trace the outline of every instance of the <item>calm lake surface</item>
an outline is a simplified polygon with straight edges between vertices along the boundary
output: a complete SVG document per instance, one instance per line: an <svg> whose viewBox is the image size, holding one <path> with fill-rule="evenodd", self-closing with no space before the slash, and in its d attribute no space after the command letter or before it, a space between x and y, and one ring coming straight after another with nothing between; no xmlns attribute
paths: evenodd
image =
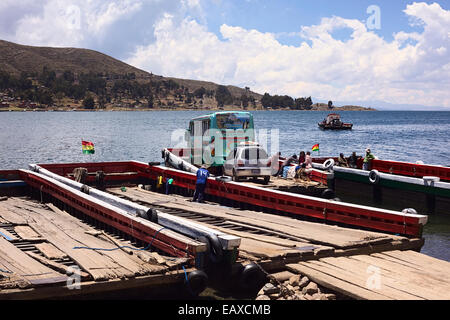
<svg viewBox="0 0 450 320"><path fill-rule="evenodd" d="M29 163L89 162L126 160L149 161L161 161L161 149L170 146L183 146L183 132L191 118L208 113L207 111L150 111L148 112L0 112L0 169L10 169L27 168ZM353 131L322 131L318 129L317 123L323 120L329 112L287 111L253 111L256 132L261 141L267 141L268 153L274 153L279 148L283 156L310 150L314 144L320 144L320 156L336 156L342 152L346 157L355 151L360 155L364 153L365 148L370 147L373 154L381 159L414 162L420 160L425 163L450 166L450 112L404 112L400 111L360 112L340 112L342 121L354 123ZM424 231L425 243L422 252L429 255L450 261L450 214L446 216L430 216ZM84 155L81 151L81 139L91 141L95 144L95 155ZM319 155L314 151L313 156Z"/></svg>

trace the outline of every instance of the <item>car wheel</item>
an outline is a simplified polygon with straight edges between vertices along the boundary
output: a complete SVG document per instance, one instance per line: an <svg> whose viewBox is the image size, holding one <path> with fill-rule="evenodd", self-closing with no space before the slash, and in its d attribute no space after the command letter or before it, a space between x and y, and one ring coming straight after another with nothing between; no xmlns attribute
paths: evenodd
<svg viewBox="0 0 450 320"><path fill-rule="evenodd" d="M264 179L264 183L263 181L264 185L267 185L268 184L270 180L270 176L265 176Z"/></svg>
<svg viewBox="0 0 450 320"><path fill-rule="evenodd" d="M238 182L239 182L239 178L236 173L234 169L233 170L233 181Z"/></svg>

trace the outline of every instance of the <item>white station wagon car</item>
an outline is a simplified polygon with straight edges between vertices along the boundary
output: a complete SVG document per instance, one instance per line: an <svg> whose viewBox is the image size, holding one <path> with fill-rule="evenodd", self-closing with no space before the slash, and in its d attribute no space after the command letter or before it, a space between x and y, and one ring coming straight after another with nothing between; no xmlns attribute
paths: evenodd
<svg viewBox="0 0 450 320"><path fill-rule="evenodd" d="M264 184L266 184L270 181L270 177L272 172L270 161L266 151L256 143L243 143L229 153L224 164L224 174L232 177L234 181L238 181L244 178L250 177L255 178L262 177L264 180Z"/></svg>

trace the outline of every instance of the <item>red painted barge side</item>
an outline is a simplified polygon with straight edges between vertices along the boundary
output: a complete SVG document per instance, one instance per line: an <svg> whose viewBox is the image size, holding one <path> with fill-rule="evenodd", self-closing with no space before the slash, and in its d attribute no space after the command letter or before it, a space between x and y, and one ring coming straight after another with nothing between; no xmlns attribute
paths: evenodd
<svg viewBox="0 0 450 320"><path fill-rule="evenodd" d="M415 164L411 163L394 161L382 160L372 160L372 169L375 169L381 172L408 176L417 177L421 178L425 176L434 176L439 178L444 181L450 181L450 167L437 166L422 164Z"/></svg>
<svg viewBox="0 0 450 320"><path fill-rule="evenodd" d="M339 202L279 191L270 190L241 183L227 182L220 182L210 178L206 190L207 194L227 199L297 215L316 218L324 221L328 221L372 229L387 232L417 237L421 237L423 225L427 222L427 216L421 215L406 215L399 212ZM160 166L150 166L145 163L133 161L125 162L89 163L61 164L55 164L39 165L53 172L66 175L78 167L85 167L90 172L102 170L108 175L123 172L131 172L146 180L156 181L159 176L174 179L174 185L189 190L195 190L196 178L194 174ZM127 176L118 176L126 182Z"/></svg>
<svg viewBox="0 0 450 320"><path fill-rule="evenodd" d="M273 209L301 216L313 217L325 221L329 221L367 228L375 230L400 234L417 237L421 237L423 225L426 223L427 217L422 215L405 215L399 212L333 201L279 191L271 190L234 182L220 182L210 178L206 190L207 194L266 208ZM196 178L194 174L159 166L151 167L150 172L143 175L153 180L160 176L174 179L174 184L183 188L195 190ZM146 164L136 163L144 171Z"/></svg>
<svg viewBox="0 0 450 320"><path fill-rule="evenodd" d="M114 211L95 202L79 196L76 192L72 192L62 188L56 184L41 177L32 172L24 170L15 171L26 184L33 188L51 196L61 201L71 207L99 221L130 235L131 236L147 243L151 242L153 246L171 255L181 257L189 257L192 265L195 263L196 247L189 243L181 241L176 237L169 236L171 232L161 230L160 226L149 223L143 223ZM75 164L75 167L86 166L91 170L97 170L106 169L115 171L133 168L128 162L122 163L107 163L87 165L86 163ZM67 173L72 170L67 169L71 165L61 164L56 166L48 165L60 173Z"/></svg>
<svg viewBox="0 0 450 320"><path fill-rule="evenodd" d="M450 167L447 167L435 165L420 164L388 160L383 160L377 159L372 161L372 165L371 169L377 170L381 172L400 175L415 177L421 178L425 176L432 176L439 177L441 180L450 182ZM337 157L321 157L319 158L313 158L313 162L318 163L324 163L328 159L333 159L337 164ZM357 162L358 168L362 168L362 158Z"/></svg>

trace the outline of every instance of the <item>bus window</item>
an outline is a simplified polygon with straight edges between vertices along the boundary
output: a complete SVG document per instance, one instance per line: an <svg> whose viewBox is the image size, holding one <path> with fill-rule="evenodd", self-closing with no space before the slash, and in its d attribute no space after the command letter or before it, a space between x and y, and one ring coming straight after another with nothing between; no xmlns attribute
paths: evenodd
<svg viewBox="0 0 450 320"><path fill-rule="evenodd" d="M204 135L206 131L207 132L210 128L210 120L208 119L209 120L204 120L202 123L202 135Z"/></svg>
<svg viewBox="0 0 450 320"><path fill-rule="evenodd" d="M250 126L250 116L247 114L228 113L230 114L218 114L216 115L217 127L219 129L248 129Z"/></svg>

